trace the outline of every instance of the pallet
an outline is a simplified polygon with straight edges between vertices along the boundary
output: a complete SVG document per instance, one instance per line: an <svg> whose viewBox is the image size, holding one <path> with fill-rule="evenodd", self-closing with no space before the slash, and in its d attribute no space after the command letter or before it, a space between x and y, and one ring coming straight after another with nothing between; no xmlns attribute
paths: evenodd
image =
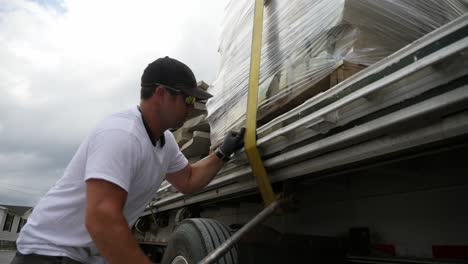
<svg viewBox="0 0 468 264"><path fill-rule="evenodd" d="M300 91L292 91L290 95L277 100L273 104L269 104L268 107L262 106L259 107L258 120L258 126L262 126L278 116L286 112L295 108L316 95L329 89L365 68L365 66L345 61L343 61L341 65L329 75L316 82L308 88L304 89L300 89ZM273 84L270 84L271 87L277 87Z"/></svg>

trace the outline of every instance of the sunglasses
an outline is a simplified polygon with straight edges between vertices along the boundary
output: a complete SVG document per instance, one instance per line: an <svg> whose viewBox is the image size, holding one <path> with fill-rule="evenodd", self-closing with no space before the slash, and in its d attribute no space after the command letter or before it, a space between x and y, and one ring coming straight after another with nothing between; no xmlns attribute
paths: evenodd
<svg viewBox="0 0 468 264"><path fill-rule="evenodd" d="M182 90L178 89L162 84L157 83L153 83L151 84L144 84L144 86L162 86L166 88L168 90L174 92L172 93L180 94L184 95L184 100L187 105L191 105L192 106L194 105L196 101L196 97L189 95L185 94Z"/></svg>

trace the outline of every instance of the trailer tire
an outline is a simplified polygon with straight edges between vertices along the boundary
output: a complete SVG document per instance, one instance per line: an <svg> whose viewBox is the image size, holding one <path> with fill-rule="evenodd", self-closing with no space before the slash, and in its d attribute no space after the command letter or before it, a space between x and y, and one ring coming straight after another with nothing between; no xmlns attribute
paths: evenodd
<svg viewBox="0 0 468 264"><path fill-rule="evenodd" d="M227 227L220 222L212 219L198 218L193 218L191 219L185 219L177 228L172 235L169 241L163 257L162 264L196 264L231 236ZM234 247L215 263L224 264L236 264L238 259L237 247Z"/></svg>

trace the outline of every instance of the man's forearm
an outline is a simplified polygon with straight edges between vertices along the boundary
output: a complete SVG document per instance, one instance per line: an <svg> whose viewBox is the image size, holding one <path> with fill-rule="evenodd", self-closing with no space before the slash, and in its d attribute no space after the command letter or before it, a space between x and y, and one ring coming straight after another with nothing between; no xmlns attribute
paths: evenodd
<svg viewBox="0 0 468 264"><path fill-rule="evenodd" d="M191 175L189 179L190 193L193 193L202 190L217 174L224 164L224 162L217 157L214 152L205 158L191 165L192 170Z"/></svg>
<svg viewBox="0 0 468 264"><path fill-rule="evenodd" d="M113 264L126 263L151 263L141 250L133 236L124 217L122 216L113 216L109 219L109 214L103 213L97 213L86 220L86 226L101 255L106 259L107 263Z"/></svg>

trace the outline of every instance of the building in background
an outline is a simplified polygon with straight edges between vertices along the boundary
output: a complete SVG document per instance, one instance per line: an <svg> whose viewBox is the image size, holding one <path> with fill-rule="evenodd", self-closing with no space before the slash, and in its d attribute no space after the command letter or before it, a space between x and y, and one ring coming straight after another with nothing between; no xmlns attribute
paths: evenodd
<svg viewBox="0 0 468 264"><path fill-rule="evenodd" d="M19 206L5 205L0 204L0 248L9 248L13 247L20 231L26 222L28 217L32 211L32 207Z"/></svg>

